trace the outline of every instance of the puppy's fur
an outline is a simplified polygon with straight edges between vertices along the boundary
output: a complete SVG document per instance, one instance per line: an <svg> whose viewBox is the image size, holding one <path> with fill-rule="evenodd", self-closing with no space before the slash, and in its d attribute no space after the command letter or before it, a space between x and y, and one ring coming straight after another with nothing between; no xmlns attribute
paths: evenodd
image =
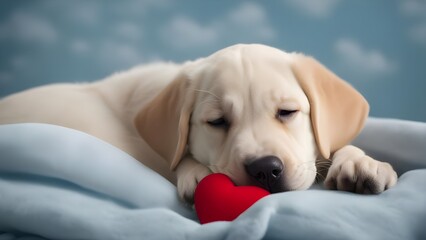
<svg viewBox="0 0 426 240"><path fill-rule="evenodd" d="M379 193L395 184L398 178L390 165L368 157L358 148L347 145L360 131L368 114L368 104L358 92L311 57L295 53L288 53L262 45L236 45L219 51L208 57L180 65L164 63L140 67L114 75L104 80L87 84L60 84L36 88L9 96L0 101L0 123L37 122L54 124L81 130L104 140L125 151L175 184L181 197L191 202L197 182L212 172L226 173L238 185L254 184L243 166L254 159L270 155L278 157L283 163L282 191L307 189L314 181L321 164L331 166L325 178L327 188L364 193Z"/></svg>

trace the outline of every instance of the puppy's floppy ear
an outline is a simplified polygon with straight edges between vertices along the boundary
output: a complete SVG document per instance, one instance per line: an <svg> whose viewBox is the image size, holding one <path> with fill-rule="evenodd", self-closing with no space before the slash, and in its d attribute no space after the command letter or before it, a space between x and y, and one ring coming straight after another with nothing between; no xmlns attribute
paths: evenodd
<svg viewBox="0 0 426 240"><path fill-rule="evenodd" d="M139 112L135 120L135 125L141 137L161 156L170 163L170 168L174 170L184 154L187 142L189 127L190 116L192 111L195 96L194 91L190 91L191 81L184 73L182 73L163 90Z"/></svg>
<svg viewBox="0 0 426 240"><path fill-rule="evenodd" d="M369 105L362 95L352 87L314 59L300 54L294 54L294 61L292 65L292 69L298 81L308 98L311 108L311 120L315 138L321 154L326 159L330 158L330 154L347 144L357 136L363 127L369 111Z"/></svg>

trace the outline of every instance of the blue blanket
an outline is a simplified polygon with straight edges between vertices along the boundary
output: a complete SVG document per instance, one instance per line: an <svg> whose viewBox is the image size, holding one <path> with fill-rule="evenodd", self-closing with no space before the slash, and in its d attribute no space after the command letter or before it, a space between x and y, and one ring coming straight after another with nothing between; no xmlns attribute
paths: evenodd
<svg viewBox="0 0 426 240"><path fill-rule="evenodd" d="M401 239L426 239L426 123L379 119L369 119L363 132L354 143L375 157L392 163L401 177L395 187L379 195L368 196L342 192L324 190L318 185L306 191L279 193L263 198L232 222L218 222L202 225L198 223L195 213L178 200L175 187L163 178L120 150L96 138L75 130L44 124L17 124L0 126L0 239L192 239Z"/></svg>

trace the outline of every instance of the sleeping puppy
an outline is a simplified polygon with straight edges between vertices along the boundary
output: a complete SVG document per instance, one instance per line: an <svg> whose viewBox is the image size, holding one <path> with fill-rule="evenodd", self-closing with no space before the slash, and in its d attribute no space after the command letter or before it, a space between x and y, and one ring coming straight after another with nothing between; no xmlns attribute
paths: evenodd
<svg viewBox="0 0 426 240"><path fill-rule="evenodd" d="M81 130L104 140L122 149L175 184L181 197L191 203L197 182L210 173L225 173L238 185L257 185L273 193L287 191L308 189L319 175L324 176L326 188L362 193L379 193L396 184L397 175L389 164L372 159L361 150L348 144L361 130L367 117L369 108L365 99L353 88L311 57L296 53L288 53L267 46L255 45L236 45L219 51L208 57L180 65L170 64L159 64L136 68L91 84L60 84L33 89L7 97L0 102L0 123L37 122L54 124Z"/></svg>

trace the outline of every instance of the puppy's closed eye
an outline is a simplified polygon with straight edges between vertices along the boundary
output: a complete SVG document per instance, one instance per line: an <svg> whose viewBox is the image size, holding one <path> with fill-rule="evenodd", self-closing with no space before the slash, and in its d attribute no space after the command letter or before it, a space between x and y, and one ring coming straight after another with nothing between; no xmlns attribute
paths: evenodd
<svg viewBox="0 0 426 240"><path fill-rule="evenodd" d="M280 120L280 121L284 121L289 119L295 115L299 111L297 110L292 110L282 109L278 109L277 113L276 114L276 118Z"/></svg>
<svg viewBox="0 0 426 240"><path fill-rule="evenodd" d="M220 117L212 120L208 120L207 123L208 124L213 127L216 128L225 128L225 129L229 128L230 124L228 120L224 117Z"/></svg>

